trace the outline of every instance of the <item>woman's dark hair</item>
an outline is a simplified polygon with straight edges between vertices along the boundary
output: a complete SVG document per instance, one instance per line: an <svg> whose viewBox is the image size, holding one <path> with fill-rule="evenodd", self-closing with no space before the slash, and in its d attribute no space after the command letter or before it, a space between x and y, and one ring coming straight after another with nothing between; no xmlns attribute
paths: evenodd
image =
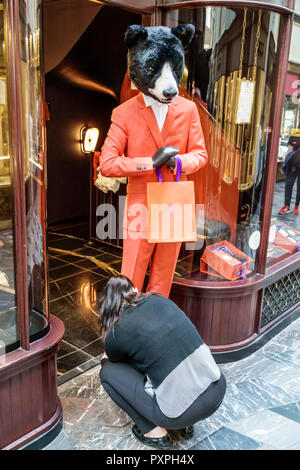
<svg viewBox="0 0 300 470"><path fill-rule="evenodd" d="M147 296L146 294L139 293L130 279L122 275L110 278L103 290L99 298L98 304L99 308L99 321L100 331L105 337L110 329L111 329L122 313L123 308L127 305L135 306L137 302Z"/></svg>

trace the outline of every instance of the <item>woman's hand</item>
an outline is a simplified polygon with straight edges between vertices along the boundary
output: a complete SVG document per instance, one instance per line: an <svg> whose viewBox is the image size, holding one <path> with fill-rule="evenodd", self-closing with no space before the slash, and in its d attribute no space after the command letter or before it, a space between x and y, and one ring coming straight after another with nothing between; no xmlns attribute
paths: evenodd
<svg viewBox="0 0 300 470"><path fill-rule="evenodd" d="M102 359L106 358L107 360L108 358L108 357L105 352L105 350L102 356Z"/></svg>

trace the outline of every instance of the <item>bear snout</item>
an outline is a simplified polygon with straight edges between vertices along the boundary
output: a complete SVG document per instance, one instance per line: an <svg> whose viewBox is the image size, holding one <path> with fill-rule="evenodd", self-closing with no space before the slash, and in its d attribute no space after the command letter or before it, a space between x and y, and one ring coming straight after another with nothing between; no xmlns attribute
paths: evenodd
<svg viewBox="0 0 300 470"><path fill-rule="evenodd" d="M177 83L174 77L172 68L170 64L166 63L162 68L161 73L155 82L154 88L149 90L150 93L160 100L170 100L178 94L178 90Z"/></svg>
<svg viewBox="0 0 300 470"><path fill-rule="evenodd" d="M176 96L177 94L177 89L173 88L170 88L165 90L164 89L163 94L165 97L170 99Z"/></svg>

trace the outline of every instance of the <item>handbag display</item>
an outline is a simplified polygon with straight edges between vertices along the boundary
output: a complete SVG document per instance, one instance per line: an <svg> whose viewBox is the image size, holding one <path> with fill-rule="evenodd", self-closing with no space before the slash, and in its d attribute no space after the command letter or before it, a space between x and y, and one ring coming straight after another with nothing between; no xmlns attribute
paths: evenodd
<svg viewBox="0 0 300 470"><path fill-rule="evenodd" d="M196 241L195 204L194 181L180 181L182 163L180 157L175 157L177 162L176 175L176 182L164 182L160 168L156 167L156 172L159 182L153 182L147 183L148 222L148 242L153 243L180 242L189 242Z"/></svg>

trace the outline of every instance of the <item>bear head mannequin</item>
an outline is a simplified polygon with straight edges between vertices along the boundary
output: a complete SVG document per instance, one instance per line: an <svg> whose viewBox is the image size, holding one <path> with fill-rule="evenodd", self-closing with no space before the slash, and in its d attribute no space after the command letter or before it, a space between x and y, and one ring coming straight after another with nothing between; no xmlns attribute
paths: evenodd
<svg viewBox="0 0 300 470"><path fill-rule="evenodd" d="M125 36L125 41L128 48L128 72L130 79L141 92L153 98L162 103L170 103L173 98L178 94L178 86L182 78L184 67L184 49L191 41L193 37L195 29L193 25L189 24L184 24L171 28L161 26L155 27L145 27L138 25L132 25L128 27Z"/></svg>

